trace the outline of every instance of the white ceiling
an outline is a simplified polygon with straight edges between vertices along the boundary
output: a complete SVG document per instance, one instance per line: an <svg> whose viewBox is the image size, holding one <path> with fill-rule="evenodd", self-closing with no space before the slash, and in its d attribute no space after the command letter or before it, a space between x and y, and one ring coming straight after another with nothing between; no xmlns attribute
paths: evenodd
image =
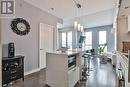
<svg viewBox="0 0 130 87"><path fill-rule="evenodd" d="M103 11L88 15L80 17L80 19L75 19L79 21L77 22L81 22L79 23L81 24L86 28L88 28L100 26L109 25L113 23L114 15L114 10L112 9L107 10ZM75 18L67 20L65 20L63 22L63 27L69 27L73 25L74 25Z"/></svg>
<svg viewBox="0 0 130 87"><path fill-rule="evenodd" d="M82 7L79 12L79 9L78 12L81 13L76 15L77 8L76 8L73 0L24 0L27 2L41 9L54 15L60 18L65 19L70 19L80 15L80 16L87 15L102 11L107 10L113 8L113 1L115 0L74 0L78 2L82 5ZM54 11L53 11L49 8L54 8Z"/></svg>

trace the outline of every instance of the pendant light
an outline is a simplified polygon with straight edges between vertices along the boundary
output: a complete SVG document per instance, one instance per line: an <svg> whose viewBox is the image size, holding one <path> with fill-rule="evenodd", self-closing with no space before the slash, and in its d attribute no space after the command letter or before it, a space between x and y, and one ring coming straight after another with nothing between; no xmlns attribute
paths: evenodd
<svg viewBox="0 0 130 87"><path fill-rule="evenodd" d="M75 20L74 22L74 26L75 30L80 31L78 32L83 32L83 28L85 27L81 26L81 23L80 25L79 20ZM81 4L80 4L74 0L73 0L75 4L77 9L76 14L78 14L78 12L77 11L82 7ZM77 15L77 19L80 19L78 17Z"/></svg>
<svg viewBox="0 0 130 87"><path fill-rule="evenodd" d="M81 25L79 23L78 25L78 31L82 30L81 29Z"/></svg>
<svg viewBox="0 0 130 87"><path fill-rule="evenodd" d="M76 20L74 23L74 27L76 30L78 26L78 22Z"/></svg>
<svg viewBox="0 0 130 87"><path fill-rule="evenodd" d="M79 31L84 32L84 28L85 27L81 26L81 30Z"/></svg>

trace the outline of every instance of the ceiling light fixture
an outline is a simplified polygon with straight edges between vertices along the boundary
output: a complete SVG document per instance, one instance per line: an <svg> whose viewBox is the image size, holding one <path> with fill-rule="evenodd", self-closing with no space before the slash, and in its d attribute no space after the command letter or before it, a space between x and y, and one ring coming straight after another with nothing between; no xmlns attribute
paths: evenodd
<svg viewBox="0 0 130 87"><path fill-rule="evenodd" d="M79 20L75 20L74 23L74 27L77 31L82 32L84 31L84 27L80 25L82 24L79 23ZM77 11L81 8L82 8L81 4L77 2L74 0L73 0L76 6L77 10ZM79 15L80 16L75 16L77 17L81 16ZM78 14L78 12L75 13ZM79 18L78 17L78 19L79 19Z"/></svg>
<svg viewBox="0 0 130 87"><path fill-rule="evenodd" d="M129 7L130 6L126 6L125 9L128 9Z"/></svg>
<svg viewBox="0 0 130 87"><path fill-rule="evenodd" d="M49 8L53 11L55 9L53 8Z"/></svg>
<svg viewBox="0 0 130 87"><path fill-rule="evenodd" d="M81 8L81 4L77 3L76 6L77 4L77 8Z"/></svg>

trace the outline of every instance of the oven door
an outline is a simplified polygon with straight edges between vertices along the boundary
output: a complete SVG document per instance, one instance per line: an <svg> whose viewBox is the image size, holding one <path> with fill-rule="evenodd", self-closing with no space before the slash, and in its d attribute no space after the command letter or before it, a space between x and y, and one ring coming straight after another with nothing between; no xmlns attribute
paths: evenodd
<svg viewBox="0 0 130 87"><path fill-rule="evenodd" d="M68 59L68 68L72 68L76 67L76 56L69 56Z"/></svg>

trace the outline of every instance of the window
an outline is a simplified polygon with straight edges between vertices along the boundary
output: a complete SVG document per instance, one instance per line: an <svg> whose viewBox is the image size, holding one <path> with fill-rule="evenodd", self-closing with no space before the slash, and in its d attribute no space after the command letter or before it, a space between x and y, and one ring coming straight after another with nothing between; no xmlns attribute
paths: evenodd
<svg viewBox="0 0 130 87"><path fill-rule="evenodd" d="M67 34L67 47L71 49L72 49L72 31L69 31Z"/></svg>
<svg viewBox="0 0 130 87"><path fill-rule="evenodd" d="M85 34L86 38L85 43L85 48L88 49L92 49L92 32L86 32Z"/></svg>
<svg viewBox="0 0 130 87"><path fill-rule="evenodd" d="M107 46L105 46L106 42L107 42L106 37L107 39L106 35L106 31L99 31L99 46L105 49L104 50L105 53L107 50ZM104 48L104 47L105 47L106 48Z"/></svg>
<svg viewBox="0 0 130 87"><path fill-rule="evenodd" d="M66 47L70 49L71 47L72 49L72 31L68 31L70 32L62 32L62 47Z"/></svg>
<svg viewBox="0 0 130 87"><path fill-rule="evenodd" d="M66 32L62 32L62 47L67 47L67 40L66 35L67 37Z"/></svg>
<svg viewBox="0 0 130 87"><path fill-rule="evenodd" d="M106 42L106 31L99 31L99 44L105 44Z"/></svg>

